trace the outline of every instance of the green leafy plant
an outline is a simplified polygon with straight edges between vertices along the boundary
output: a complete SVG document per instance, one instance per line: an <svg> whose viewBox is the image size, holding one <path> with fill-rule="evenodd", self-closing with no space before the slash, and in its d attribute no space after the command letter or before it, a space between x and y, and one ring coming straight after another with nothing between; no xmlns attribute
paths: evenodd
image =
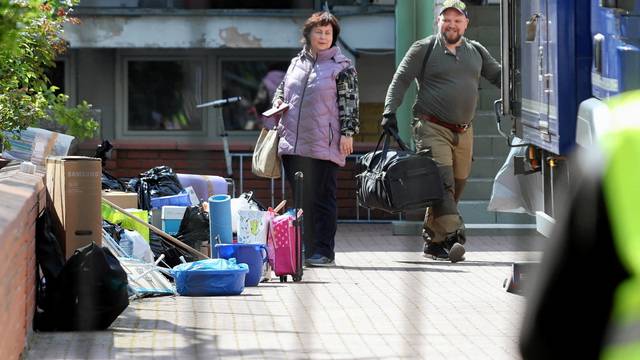
<svg viewBox="0 0 640 360"><path fill-rule="evenodd" d="M68 107L68 96L54 93L58 89L52 85L44 72L50 67L55 66L54 60L65 51L68 46L62 37L63 25L68 22L77 23L77 19L70 16L73 6L78 0L0 0L0 142L7 149L10 145L6 134L14 134L30 126L34 126L44 119L63 125L67 133L81 139L94 137L99 125L91 116L90 105L84 101L74 107Z"/></svg>

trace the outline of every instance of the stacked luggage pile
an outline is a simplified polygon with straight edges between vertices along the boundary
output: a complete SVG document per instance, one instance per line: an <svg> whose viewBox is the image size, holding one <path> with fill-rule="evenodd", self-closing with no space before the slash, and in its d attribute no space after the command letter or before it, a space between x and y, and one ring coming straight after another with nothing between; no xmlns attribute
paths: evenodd
<svg viewBox="0 0 640 360"><path fill-rule="evenodd" d="M283 213L285 201L275 208L266 208L253 198L252 192L236 195L233 180L211 175L178 174L166 166L155 167L126 182L112 176L102 169L98 157L65 157L47 158L47 190L51 205L38 232L37 260L41 270L36 328L43 330L94 330L107 328L128 305L130 300L141 297L170 295L193 296L240 295L246 286L257 286L262 282L271 280L272 272L284 283L290 275L295 282L302 279L301 211L299 204ZM297 173L296 192L301 193L302 173Z"/></svg>

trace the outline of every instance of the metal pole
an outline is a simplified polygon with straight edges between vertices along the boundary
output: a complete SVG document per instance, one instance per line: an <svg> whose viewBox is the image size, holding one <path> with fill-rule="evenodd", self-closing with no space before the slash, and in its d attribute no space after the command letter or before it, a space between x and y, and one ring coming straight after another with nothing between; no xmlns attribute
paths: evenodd
<svg viewBox="0 0 640 360"><path fill-rule="evenodd" d="M406 52L414 42L433 33L434 15L434 0L397 0L395 8L395 24L396 32L395 36L396 62L396 66L400 64ZM401 105L397 110L396 114L398 123L400 137L407 143L411 143L411 138L409 129L409 125L412 117L411 108L417 94L415 85L413 82L405 94L404 99Z"/></svg>
<svg viewBox="0 0 640 360"><path fill-rule="evenodd" d="M222 108L219 108L219 124L220 134L219 134L222 139L223 143L223 149L226 167L228 177L232 177L233 175L231 158L228 140L228 135L225 127Z"/></svg>

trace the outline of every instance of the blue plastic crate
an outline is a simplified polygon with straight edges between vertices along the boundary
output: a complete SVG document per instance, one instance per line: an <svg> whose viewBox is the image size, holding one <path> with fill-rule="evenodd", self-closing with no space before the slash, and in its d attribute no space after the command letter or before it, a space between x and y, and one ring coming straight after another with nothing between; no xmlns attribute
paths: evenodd
<svg viewBox="0 0 640 360"><path fill-rule="evenodd" d="M190 206L191 202L189 196L189 194L185 192L186 193L180 193L175 195L160 197L156 197L151 199L151 208L154 209L163 208L161 207L169 205L180 206Z"/></svg>

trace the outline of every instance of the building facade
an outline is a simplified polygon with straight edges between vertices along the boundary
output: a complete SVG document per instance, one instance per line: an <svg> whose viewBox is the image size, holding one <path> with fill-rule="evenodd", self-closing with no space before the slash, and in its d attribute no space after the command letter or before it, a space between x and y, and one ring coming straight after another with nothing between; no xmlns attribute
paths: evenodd
<svg viewBox="0 0 640 360"><path fill-rule="evenodd" d="M354 61L359 76L361 132L356 138L356 154L372 150L380 133L379 125L386 90L404 50L412 41L432 31L432 22L442 1L406 0L401 3L391 0L286 0L280 1L258 0L82 0L75 11L82 24L67 26L64 36L71 47L51 75L55 82L76 102L85 100L93 104L95 117L101 125L99 138L111 141L115 149L106 167L117 177L133 177L155 166L169 165L177 172L219 175L235 179L237 193L251 190L268 205L288 196L284 182L257 178L251 174L251 153L261 127L265 125L260 115L265 106L264 97L260 95L261 83L277 81L290 60L301 48L301 30L304 20L312 13L328 7L340 20L342 29L339 44L345 54ZM486 212L494 176L508 152L496 131L491 109L499 91L483 82L476 128L480 137L476 144L474 172L463 199L462 214L473 223L521 222L526 219L508 217ZM470 38L482 41L495 56L499 55L498 7L491 0L470 1L471 25L467 32ZM357 207L355 196L356 155L351 157L339 174L338 204L340 219L395 219L399 217ZM209 101L240 96L242 100L221 108L195 106ZM90 153L97 144L98 139L82 144L83 152ZM231 154L230 172L223 150L226 141ZM413 101L408 94L404 104L408 108Z"/></svg>

